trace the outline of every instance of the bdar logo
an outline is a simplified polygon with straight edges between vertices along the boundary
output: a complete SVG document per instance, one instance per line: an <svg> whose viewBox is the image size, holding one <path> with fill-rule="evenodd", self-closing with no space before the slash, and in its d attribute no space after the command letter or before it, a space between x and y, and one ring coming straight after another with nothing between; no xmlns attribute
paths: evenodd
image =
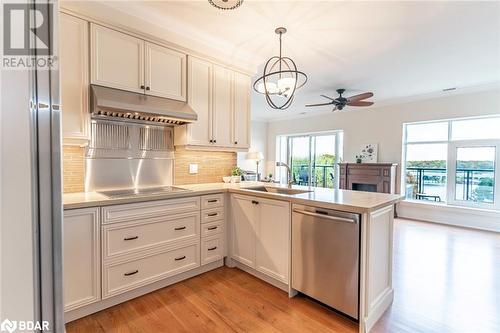
<svg viewBox="0 0 500 333"><path fill-rule="evenodd" d="M0 331L8 331L9 333L13 333L17 328L17 322L13 321L8 320L10 319L5 319L0 325Z"/></svg>

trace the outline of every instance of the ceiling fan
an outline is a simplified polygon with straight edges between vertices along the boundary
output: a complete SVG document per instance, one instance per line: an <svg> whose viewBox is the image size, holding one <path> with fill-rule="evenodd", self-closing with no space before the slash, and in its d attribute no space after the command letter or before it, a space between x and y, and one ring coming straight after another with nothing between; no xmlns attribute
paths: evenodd
<svg viewBox="0 0 500 333"><path fill-rule="evenodd" d="M309 104L304 106L308 107L319 106L334 105L332 111L338 110L342 110L346 106L354 106L359 107L370 106L375 103L368 101L362 101L365 99L369 98L373 96L373 92L368 92L356 95L349 97L343 97L342 95L345 91L345 89L338 89L336 90L339 95L339 97L335 99L325 95L319 95L330 100L329 102L316 104Z"/></svg>

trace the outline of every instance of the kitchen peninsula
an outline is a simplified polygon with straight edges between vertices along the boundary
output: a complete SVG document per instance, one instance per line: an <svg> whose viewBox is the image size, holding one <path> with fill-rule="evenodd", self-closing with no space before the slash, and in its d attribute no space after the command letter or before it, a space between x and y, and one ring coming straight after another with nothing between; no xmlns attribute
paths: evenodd
<svg viewBox="0 0 500 333"><path fill-rule="evenodd" d="M65 226L65 292L66 320L70 321L177 282L222 266L237 267L295 296L294 281L309 272L297 273L298 267L292 263L293 232L306 235L306 229L294 230L295 215L306 207L305 214L322 216L327 210L356 216L358 246L352 245L355 254L347 281L360 281L356 285L355 304L349 305L353 312L337 307L334 299L331 306L359 322L360 332L368 332L393 300L392 275L392 244L394 204L402 198L398 195L296 186L290 188L280 185L256 182L244 182L233 184L216 183L179 186L180 190L154 194L109 197L97 192L64 194ZM343 226L349 227L355 223L345 223L347 219L326 216ZM335 235L330 237L332 243Z"/></svg>

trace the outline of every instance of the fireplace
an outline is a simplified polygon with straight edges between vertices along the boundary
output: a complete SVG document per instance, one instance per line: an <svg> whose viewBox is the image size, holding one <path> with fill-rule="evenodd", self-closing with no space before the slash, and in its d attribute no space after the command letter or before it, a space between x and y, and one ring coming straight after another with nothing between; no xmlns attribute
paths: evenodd
<svg viewBox="0 0 500 333"><path fill-rule="evenodd" d="M377 185L375 184L354 183L352 183L352 184L352 190L360 191L373 192L377 192Z"/></svg>
<svg viewBox="0 0 500 333"><path fill-rule="evenodd" d="M340 163L340 173L339 188L344 189L362 191L386 193L396 193L396 172L397 164L389 163Z"/></svg>

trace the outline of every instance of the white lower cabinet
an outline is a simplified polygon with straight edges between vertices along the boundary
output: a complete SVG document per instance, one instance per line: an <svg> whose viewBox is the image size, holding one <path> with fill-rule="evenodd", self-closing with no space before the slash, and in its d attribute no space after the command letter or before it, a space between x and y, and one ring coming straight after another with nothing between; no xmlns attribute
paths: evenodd
<svg viewBox="0 0 500 333"><path fill-rule="evenodd" d="M258 271L286 284L289 282L290 204L287 202L237 194L232 194L231 199L232 221L232 258Z"/></svg>
<svg viewBox="0 0 500 333"><path fill-rule="evenodd" d="M101 300L100 252L99 207L68 210L64 211L63 227L63 248L64 256L63 267L64 299L65 311L69 311Z"/></svg>
<svg viewBox="0 0 500 333"><path fill-rule="evenodd" d="M200 266L200 258L199 241L193 244L186 245L157 253L145 255L135 258L128 258L103 265L103 298L107 298L160 280L189 270Z"/></svg>
<svg viewBox="0 0 500 333"><path fill-rule="evenodd" d="M223 259L224 255L224 238L223 234L217 234L217 235L206 237L202 239L201 244L201 263L202 265L210 263L219 260Z"/></svg>

